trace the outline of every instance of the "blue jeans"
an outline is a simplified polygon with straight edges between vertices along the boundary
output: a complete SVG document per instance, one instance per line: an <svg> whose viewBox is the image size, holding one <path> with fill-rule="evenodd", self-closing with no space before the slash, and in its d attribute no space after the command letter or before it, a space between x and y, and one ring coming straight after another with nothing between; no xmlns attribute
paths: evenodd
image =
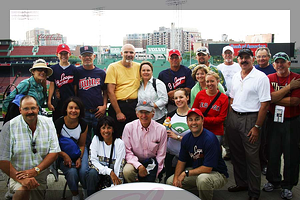
<svg viewBox="0 0 300 200"><path fill-rule="evenodd" d="M72 162L72 164L71 168L68 167L63 164L63 158L59 157L58 164L59 167L64 174L67 181L68 186L71 191L78 191L78 182L80 181L83 188L84 189L86 189L86 179L85 179L87 171L88 171L88 152L86 146L85 149L82 159L81 163L81 167L77 169L74 162Z"/></svg>
<svg viewBox="0 0 300 200"><path fill-rule="evenodd" d="M87 196L89 196L100 190L99 189L100 183L104 182L103 181L103 177L105 176L102 176L98 173L96 169L90 167L86 175L86 180L87 192Z"/></svg>
<svg viewBox="0 0 300 200"><path fill-rule="evenodd" d="M96 115L87 111L85 111L85 116L83 120L87 123L88 126L88 130L86 140L86 146L88 149L88 151L92 140L92 133L96 134L95 133L95 131L97 126L98 120L95 116ZM93 133L92 130L93 129Z"/></svg>

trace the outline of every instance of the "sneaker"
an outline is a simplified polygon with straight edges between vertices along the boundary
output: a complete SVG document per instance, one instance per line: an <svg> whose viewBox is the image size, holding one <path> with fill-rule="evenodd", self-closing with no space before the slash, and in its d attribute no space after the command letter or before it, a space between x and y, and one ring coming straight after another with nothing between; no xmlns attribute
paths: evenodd
<svg viewBox="0 0 300 200"><path fill-rule="evenodd" d="M279 187L281 186L276 186L269 182L265 184L264 183L263 190L263 191L268 192L270 192L274 190L275 189L281 188Z"/></svg>
<svg viewBox="0 0 300 200"><path fill-rule="evenodd" d="M72 196L72 200L80 200L80 198L79 194L75 196Z"/></svg>
<svg viewBox="0 0 300 200"><path fill-rule="evenodd" d="M284 199L289 199L287 200L292 199L293 195L291 190L285 189L283 189L281 193L281 198Z"/></svg>

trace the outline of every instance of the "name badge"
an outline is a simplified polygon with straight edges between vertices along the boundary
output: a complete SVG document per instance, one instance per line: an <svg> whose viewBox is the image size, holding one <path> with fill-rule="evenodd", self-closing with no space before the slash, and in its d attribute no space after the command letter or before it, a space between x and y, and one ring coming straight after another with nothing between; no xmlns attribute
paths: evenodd
<svg viewBox="0 0 300 200"><path fill-rule="evenodd" d="M276 105L275 107L274 122L276 122L283 123L284 119L284 115L285 107L283 106Z"/></svg>

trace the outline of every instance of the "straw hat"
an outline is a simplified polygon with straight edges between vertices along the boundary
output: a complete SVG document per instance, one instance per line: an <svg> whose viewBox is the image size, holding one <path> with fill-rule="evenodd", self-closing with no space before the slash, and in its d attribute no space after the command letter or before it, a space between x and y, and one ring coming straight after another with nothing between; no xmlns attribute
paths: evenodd
<svg viewBox="0 0 300 200"><path fill-rule="evenodd" d="M44 68L45 69L47 69L47 77L51 76L53 72L53 70L49 67L45 64L47 63L35 63L29 70L32 74L32 70Z"/></svg>

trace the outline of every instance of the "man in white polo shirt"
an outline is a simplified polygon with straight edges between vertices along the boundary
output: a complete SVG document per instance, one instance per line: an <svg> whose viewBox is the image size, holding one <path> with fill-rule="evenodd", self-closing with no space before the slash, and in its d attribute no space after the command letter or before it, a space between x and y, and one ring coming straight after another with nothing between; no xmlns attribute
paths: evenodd
<svg viewBox="0 0 300 200"><path fill-rule="evenodd" d="M270 84L267 76L262 72L253 67L254 59L252 49L244 48L238 52L238 62L241 67L241 72L237 72L232 79L232 84L230 93L231 101L230 100L231 106L227 122L227 130L229 141L229 145L231 152L231 158L234 169L234 175L236 184L228 188L228 192L236 192L246 190L248 190L249 200L253 200L258 199L260 195L261 173L259 156L260 138L260 130L265 118L271 98L270 93Z"/></svg>

